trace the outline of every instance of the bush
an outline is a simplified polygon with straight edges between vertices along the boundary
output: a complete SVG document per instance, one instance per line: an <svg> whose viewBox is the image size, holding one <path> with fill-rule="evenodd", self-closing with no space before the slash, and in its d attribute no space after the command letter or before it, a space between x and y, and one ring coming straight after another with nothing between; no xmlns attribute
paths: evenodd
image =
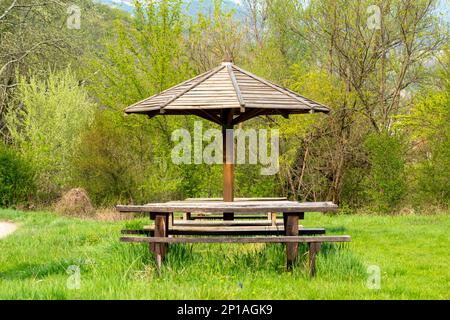
<svg viewBox="0 0 450 320"><path fill-rule="evenodd" d="M37 196L42 201L48 203L58 196L62 188L67 187L70 179L71 171L70 161L79 142L82 133L89 125L92 120L95 109L95 105L90 100L86 92L70 69L68 69L55 73L50 73L47 79L42 80L36 76L29 79L21 79L17 89L17 97L23 106L12 110L6 114L6 123L13 142L31 162L36 174Z"/></svg>
<svg viewBox="0 0 450 320"><path fill-rule="evenodd" d="M0 143L0 206L5 207L20 204L24 204L29 201L35 190L34 185L32 167L16 151Z"/></svg>
<svg viewBox="0 0 450 320"><path fill-rule="evenodd" d="M406 129L410 136L412 148L410 152L413 160L409 170L410 174L410 183L414 188L414 192L411 193L411 200L413 205L419 209L423 209L429 206L448 206L450 201L450 110L449 106L450 102L450 83L447 69L443 77L445 85L438 87L425 87L415 98L411 109L409 113L400 117L397 124L401 129Z"/></svg>
<svg viewBox="0 0 450 320"><path fill-rule="evenodd" d="M403 140L397 136L384 132L377 134L372 134L368 136L365 142L365 147L368 154L370 165L370 171L366 183L366 188L369 198L378 210L385 212L389 212L393 210L405 196L407 191L407 187L405 173L405 163L406 149Z"/></svg>
<svg viewBox="0 0 450 320"><path fill-rule="evenodd" d="M118 202L133 203L144 203L154 201L162 201L176 198L176 193L179 187L179 169L170 162L170 151L165 150L170 147L154 126L155 122L147 122L143 116L129 116L125 117L122 113L103 110L96 113L95 119L90 129L85 132L77 150L73 165L74 171L72 185L80 186L86 189L90 196L93 203L98 206L105 206L114 205Z"/></svg>
<svg viewBox="0 0 450 320"><path fill-rule="evenodd" d="M449 205L450 201L450 140L447 133L442 134L442 141L430 141L429 145L429 157L418 165L418 195L421 202L430 202L437 205ZM421 207L425 203L421 203Z"/></svg>

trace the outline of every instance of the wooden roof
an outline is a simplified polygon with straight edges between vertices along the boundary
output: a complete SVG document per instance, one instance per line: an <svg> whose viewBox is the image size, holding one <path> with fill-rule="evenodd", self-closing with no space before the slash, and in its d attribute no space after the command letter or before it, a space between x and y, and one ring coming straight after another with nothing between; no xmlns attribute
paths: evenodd
<svg viewBox="0 0 450 320"><path fill-rule="evenodd" d="M329 109L325 106L283 87L274 84L238 67L230 62L224 62L218 67L132 105L125 109L126 113L148 114L149 118L159 114L178 115L185 115L190 114L199 116L219 124L226 122L223 118L225 109L232 116L228 117L228 123L233 125L260 115L271 115L278 114L286 117L290 114L296 114L312 112L319 112L328 113Z"/></svg>

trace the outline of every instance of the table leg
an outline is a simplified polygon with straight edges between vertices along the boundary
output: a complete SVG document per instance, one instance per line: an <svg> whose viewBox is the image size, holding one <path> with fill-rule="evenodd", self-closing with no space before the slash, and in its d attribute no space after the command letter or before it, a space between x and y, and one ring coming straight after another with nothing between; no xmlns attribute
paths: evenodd
<svg viewBox="0 0 450 320"><path fill-rule="evenodd" d="M284 227L286 236L298 236L298 223L299 217L301 217L303 213L283 213ZM298 255L298 243L286 243L287 267L288 270L292 269L292 267L296 260Z"/></svg>
<svg viewBox="0 0 450 320"><path fill-rule="evenodd" d="M191 212L184 212L183 215L183 220L191 220Z"/></svg>
<svg viewBox="0 0 450 320"><path fill-rule="evenodd" d="M173 213L169 213L168 218L168 229L172 228L173 226L174 219L174 215Z"/></svg>
<svg viewBox="0 0 450 320"><path fill-rule="evenodd" d="M270 213L270 219L272 223L272 226L276 226L277 214L275 212L271 212L273 213Z"/></svg>
<svg viewBox="0 0 450 320"><path fill-rule="evenodd" d="M169 214L160 214L156 213L155 216L155 223L154 236L157 237L167 237L168 235L168 230ZM158 269L160 269L162 261L163 261L168 249L168 244L162 243L156 243L154 249L154 251L156 258Z"/></svg>

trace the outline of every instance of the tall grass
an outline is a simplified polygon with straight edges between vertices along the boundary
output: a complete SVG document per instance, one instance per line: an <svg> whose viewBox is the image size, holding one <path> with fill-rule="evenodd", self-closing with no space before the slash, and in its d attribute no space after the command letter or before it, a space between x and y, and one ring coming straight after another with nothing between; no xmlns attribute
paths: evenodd
<svg viewBox="0 0 450 320"><path fill-rule="evenodd" d="M149 223L146 219L139 218L134 221L108 222L74 219L43 212L21 212L10 210L0 210L0 220L15 220L20 226L16 233L0 241L0 299L206 299L310 299L327 298L332 299L359 298L363 299L382 298L448 298L448 284L450 280L448 272L448 233L449 219L448 215L391 217L375 216L338 216L334 217L317 214L307 215L304 226L325 226L330 234L350 234L353 238L350 244L324 244L317 258L317 277L310 279L307 272L307 249L305 245L299 245L299 261L291 273L285 270L285 250L282 244L172 244L159 277L147 245L120 243L118 239L122 228ZM381 290L370 290L366 285L367 278L366 267L372 264L380 265L381 271ZM67 272L70 266L78 266L80 271L80 288L73 290L67 287L67 282L73 274Z"/></svg>

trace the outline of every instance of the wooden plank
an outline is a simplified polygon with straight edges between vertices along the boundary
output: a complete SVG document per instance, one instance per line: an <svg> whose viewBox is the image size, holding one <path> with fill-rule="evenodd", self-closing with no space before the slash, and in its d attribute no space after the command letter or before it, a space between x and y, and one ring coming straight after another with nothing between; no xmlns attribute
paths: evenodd
<svg viewBox="0 0 450 320"><path fill-rule="evenodd" d="M221 67L219 67L215 70L208 74L203 78L193 83L188 87L183 90L170 99L165 103L160 106L161 110L168 105L180 97L187 92L200 84L210 78L210 77L218 72L224 68L222 65Z"/></svg>
<svg viewBox="0 0 450 320"><path fill-rule="evenodd" d="M259 115L265 111L265 110L258 108L253 108L251 109L246 109L247 111L243 113L242 113L233 120L233 125L235 125L248 120Z"/></svg>
<svg viewBox="0 0 450 320"><path fill-rule="evenodd" d="M272 220L245 220L223 221L210 221L188 220L174 220L173 226L269 226L274 225ZM276 226L283 226L283 221L278 219L275 223Z"/></svg>
<svg viewBox="0 0 450 320"><path fill-rule="evenodd" d="M244 112L245 110L245 103L243 98L238 84L230 63L228 66L227 64L227 70L229 74L230 78L236 93L237 98L241 107L241 112Z"/></svg>
<svg viewBox="0 0 450 320"><path fill-rule="evenodd" d="M174 226L168 231L178 231L176 230L182 231L184 230L194 232L199 232L207 230L212 232L217 231L217 232L222 231L227 231L231 232L236 231L277 231L284 232L284 226L267 226L259 225L261 226L249 225L246 226ZM155 226L147 226L143 229L153 230Z"/></svg>
<svg viewBox="0 0 450 320"><path fill-rule="evenodd" d="M315 107L310 101L312 100L306 99L305 99L296 93L291 91L290 90L273 84L259 77L236 66L233 66L235 69L244 74L280 92L291 97L296 100L308 106L312 109L316 108Z"/></svg>
<svg viewBox="0 0 450 320"><path fill-rule="evenodd" d="M280 201L287 200L287 197L256 197L254 198L234 198L235 203L236 202L243 201ZM173 201L167 202L170 203L174 202L176 203L183 202L187 202L204 201L202 202L209 201L223 201L223 198L186 198L185 200Z"/></svg>
<svg viewBox="0 0 450 320"><path fill-rule="evenodd" d="M319 212L336 211L338 206L331 202L309 202L301 203L290 201L264 201L230 202L217 201L213 203L184 203L155 203L143 205L117 205L116 209L121 212L199 212L203 212L207 213L212 212L218 213L223 212L228 212L253 214L256 212L266 213L273 212Z"/></svg>
<svg viewBox="0 0 450 320"><path fill-rule="evenodd" d="M187 114L194 115L200 117L204 119L215 123L219 125L222 125L220 118L210 112L200 109L196 109L198 110L190 110L192 111L187 110L186 113Z"/></svg>
<svg viewBox="0 0 450 320"><path fill-rule="evenodd" d="M121 237L119 241L128 242L160 243L238 243L294 243L337 242L351 242L351 237L347 235L342 235L340 236L284 236L262 237L204 237L206 238L198 237L172 237L174 238L166 237Z"/></svg>
<svg viewBox="0 0 450 320"><path fill-rule="evenodd" d="M229 231L225 230L213 231L209 231L206 227L205 230L196 231L184 230L169 230L167 235L180 235L203 236L207 235L214 236L226 236L224 235L232 236L255 235L280 235L284 233L284 228L281 232L277 230L250 231ZM128 234L141 235L154 236L154 228L145 228L143 229L125 229L121 230L121 234ZM304 228L299 230L299 235L321 235L326 233L326 230L323 228Z"/></svg>
<svg viewBox="0 0 450 320"><path fill-rule="evenodd" d="M200 221L223 220L223 214L215 213L206 214L202 213L198 213L198 214L193 215L191 219L194 220ZM253 214L246 214L242 215L241 213L237 213L233 215L235 221L237 219L261 219L262 216L257 214L256 212L253 216ZM234 220L229 220L229 221L233 221Z"/></svg>

